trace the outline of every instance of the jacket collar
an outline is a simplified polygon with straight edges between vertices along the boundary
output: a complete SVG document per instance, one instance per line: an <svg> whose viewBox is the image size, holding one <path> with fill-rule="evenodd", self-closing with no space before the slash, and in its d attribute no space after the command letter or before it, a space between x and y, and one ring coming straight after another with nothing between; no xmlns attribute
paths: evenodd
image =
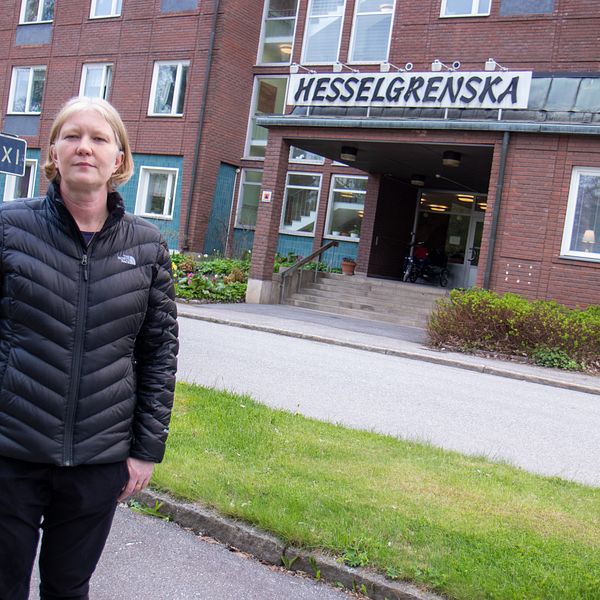
<svg viewBox="0 0 600 600"><path fill-rule="evenodd" d="M119 193L115 191L107 193L107 204L109 215L107 222L111 222L114 220L119 219L124 215L125 211L124 201ZM47 192L47 197L54 208L60 211L64 217L64 212L68 212L60 193L59 183L53 182L49 186Z"/></svg>

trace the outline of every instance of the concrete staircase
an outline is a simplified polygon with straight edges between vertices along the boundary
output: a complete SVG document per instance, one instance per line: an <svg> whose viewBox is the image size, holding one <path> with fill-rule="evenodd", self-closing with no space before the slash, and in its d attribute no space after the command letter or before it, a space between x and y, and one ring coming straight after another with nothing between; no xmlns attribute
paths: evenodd
<svg viewBox="0 0 600 600"><path fill-rule="evenodd" d="M286 299L286 304L290 305L353 317L407 326L424 327L428 316L433 308L437 299L447 295L449 290L439 287L372 278L358 275L352 276L328 273L320 273L317 282L306 286Z"/></svg>

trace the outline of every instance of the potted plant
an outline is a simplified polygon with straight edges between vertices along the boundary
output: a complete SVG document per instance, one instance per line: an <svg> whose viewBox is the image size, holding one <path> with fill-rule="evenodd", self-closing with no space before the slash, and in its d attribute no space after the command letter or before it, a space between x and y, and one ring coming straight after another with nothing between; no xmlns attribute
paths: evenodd
<svg viewBox="0 0 600 600"><path fill-rule="evenodd" d="M359 225L354 224L350 231L350 235L352 238L356 238L359 237L360 231Z"/></svg>
<svg viewBox="0 0 600 600"><path fill-rule="evenodd" d="M356 267L356 262L353 258L349 257L343 257L341 265L342 273L346 275L353 275Z"/></svg>

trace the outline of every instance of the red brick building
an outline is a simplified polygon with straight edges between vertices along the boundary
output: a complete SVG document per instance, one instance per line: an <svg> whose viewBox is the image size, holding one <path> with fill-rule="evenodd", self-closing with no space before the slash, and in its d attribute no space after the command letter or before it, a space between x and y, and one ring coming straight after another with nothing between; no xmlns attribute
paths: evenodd
<svg viewBox="0 0 600 600"><path fill-rule="evenodd" d="M25 138L29 146L26 178L0 177L0 192L5 200L37 192L46 185L40 174L50 122L61 104L78 93L106 96L124 116L133 144L137 175L122 189L128 208L160 224L173 248L231 253L254 249L248 301L272 301L272 263L275 252L307 255L331 239L340 242L324 259L337 266L343 256L356 256L359 272L374 277L400 279L411 241L445 254L452 286L482 285L498 291L516 291L532 298L552 298L570 305L600 304L600 11L593 0L432 0L416 3L385 0L266 0L256 3L233 0L20 0L6 3L0 33L0 106L4 112L2 130Z"/></svg>

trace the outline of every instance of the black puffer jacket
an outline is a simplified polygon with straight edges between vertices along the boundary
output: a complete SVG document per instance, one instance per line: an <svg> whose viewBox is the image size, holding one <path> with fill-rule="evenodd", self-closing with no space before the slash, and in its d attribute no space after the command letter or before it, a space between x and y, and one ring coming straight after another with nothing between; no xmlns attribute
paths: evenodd
<svg viewBox="0 0 600 600"><path fill-rule="evenodd" d="M61 200L57 186L51 184L46 197L10 203L0 207L0 456L65 466L117 462L130 456L159 463L163 456L173 398L178 345L176 313L168 250L157 228L139 218L125 213L119 193L110 193L108 201L110 216L87 248L74 221Z"/></svg>

